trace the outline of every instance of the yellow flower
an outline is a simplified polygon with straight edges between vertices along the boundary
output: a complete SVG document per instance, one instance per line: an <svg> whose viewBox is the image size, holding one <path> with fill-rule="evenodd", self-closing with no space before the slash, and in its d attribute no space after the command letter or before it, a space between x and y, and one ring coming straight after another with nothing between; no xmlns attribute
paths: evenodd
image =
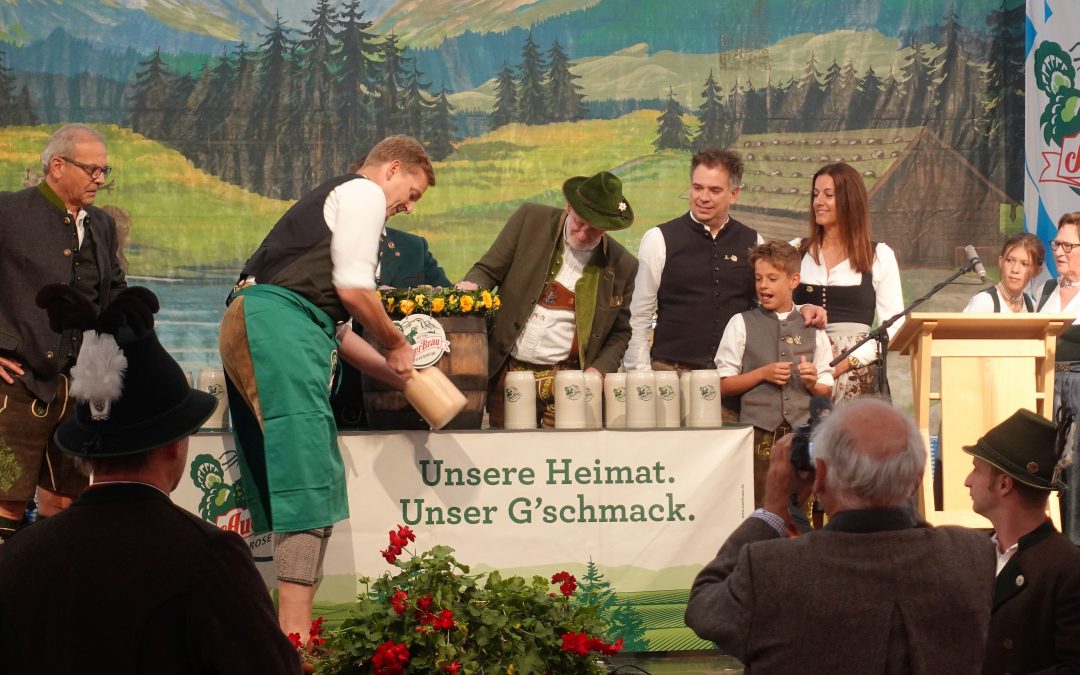
<svg viewBox="0 0 1080 675"><path fill-rule="evenodd" d="M411 314L415 308L415 303L410 300L403 300L400 304L400 309L403 314L407 316Z"/></svg>
<svg viewBox="0 0 1080 675"><path fill-rule="evenodd" d="M458 303L458 296L454 295L450 295L448 299L448 304L451 308L457 305Z"/></svg>
<svg viewBox="0 0 1080 675"><path fill-rule="evenodd" d="M460 299L460 304L462 312L467 313L472 311L474 304L474 300L471 296L463 295Z"/></svg>
<svg viewBox="0 0 1080 675"><path fill-rule="evenodd" d="M492 308L492 297L489 291L483 290L481 294L481 306L484 308Z"/></svg>
<svg viewBox="0 0 1080 675"><path fill-rule="evenodd" d="M417 294L414 299L417 307L423 308L425 304L426 298L423 294Z"/></svg>
<svg viewBox="0 0 1080 675"><path fill-rule="evenodd" d="M496 310L500 308L501 304L501 300L498 296L494 296L493 299L492 309Z"/></svg>
<svg viewBox="0 0 1080 675"><path fill-rule="evenodd" d="M444 308L445 302L444 298L440 297L437 297L432 300L431 305L432 312L437 314L441 312Z"/></svg>

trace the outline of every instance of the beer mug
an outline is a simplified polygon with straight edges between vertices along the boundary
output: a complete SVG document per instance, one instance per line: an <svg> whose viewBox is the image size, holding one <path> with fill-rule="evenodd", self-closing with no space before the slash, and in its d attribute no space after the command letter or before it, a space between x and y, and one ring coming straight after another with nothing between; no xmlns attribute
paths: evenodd
<svg viewBox="0 0 1080 675"><path fill-rule="evenodd" d="M688 420L690 427L697 428L717 427L723 425L720 393L720 378L717 370L713 369L693 370L690 377L690 412Z"/></svg>
<svg viewBox="0 0 1080 675"><path fill-rule="evenodd" d="M199 371L196 383L197 388L212 395L216 401L216 405L212 414L203 424L203 429L216 430L225 430L229 429L228 418L228 401L226 392L225 375L223 369L211 368L204 368Z"/></svg>
<svg viewBox="0 0 1080 675"><path fill-rule="evenodd" d="M690 409L690 381L691 375L690 371L684 371L679 374L680 390L680 424L683 428L689 426L688 422Z"/></svg>
<svg viewBox="0 0 1080 675"><path fill-rule="evenodd" d="M558 370L554 378L555 428L568 429L586 429L586 407L585 382L583 373L579 370Z"/></svg>
<svg viewBox="0 0 1080 675"><path fill-rule="evenodd" d="M585 406L586 428L591 429L597 429L602 428L603 414L603 377L599 372L587 370L584 374L585 396Z"/></svg>
<svg viewBox="0 0 1080 675"><path fill-rule="evenodd" d="M626 373L627 402L626 406L627 428L638 429L655 428L657 423L655 381L655 373L651 370L636 370Z"/></svg>
<svg viewBox="0 0 1080 675"><path fill-rule="evenodd" d="M430 426L434 430L439 430L456 417L467 404L466 397L443 372L436 367L428 367L415 370L405 386L404 393L407 400Z"/></svg>
<svg viewBox="0 0 1080 675"><path fill-rule="evenodd" d="M604 379L604 410L605 426L610 429L626 427L626 373L609 373Z"/></svg>
<svg viewBox="0 0 1080 675"><path fill-rule="evenodd" d="M678 371L655 371L656 428L679 428L681 423L680 414L680 388Z"/></svg>
<svg viewBox="0 0 1080 675"><path fill-rule="evenodd" d="M505 376L504 389L504 428L509 429L537 429L536 392L536 386L534 372L527 370L522 371L508 371Z"/></svg>

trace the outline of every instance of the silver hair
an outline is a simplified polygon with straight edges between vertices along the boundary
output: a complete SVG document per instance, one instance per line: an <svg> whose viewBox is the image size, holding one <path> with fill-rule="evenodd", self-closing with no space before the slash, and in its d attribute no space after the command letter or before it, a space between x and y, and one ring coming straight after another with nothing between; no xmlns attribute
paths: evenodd
<svg viewBox="0 0 1080 675"><path fill-rule="evenodd" d="M908 503L923 476L927 453L921 434L911 419L884 401L864 398L840 406L817 427L813 437L815 457L826 463L825 487L849 508L864 508L874 506L900 506Z"/></svg>
<svg viewBox="0 0 1080 675"><path fill-rule="evenodd" d="M51 135L41 154L43 172L48 173L51 159L58 156L66 156L71 155L77 142L88 139L98 141L105 145L105 140L101 133L89 126L77 123L71 123L63 126Z"/></svg>

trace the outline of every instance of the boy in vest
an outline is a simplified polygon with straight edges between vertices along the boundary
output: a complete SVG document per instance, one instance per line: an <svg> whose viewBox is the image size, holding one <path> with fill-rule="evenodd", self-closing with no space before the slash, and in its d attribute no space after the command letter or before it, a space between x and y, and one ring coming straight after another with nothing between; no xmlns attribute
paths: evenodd
<svg viewBox="0 0 1080 675"><path fill-rule="evenodd" d="M740 422L754 425L754 507L761 507L770 452L774 441L808 421L810 398L815 395L831 396L833 384L832 368L828 365L833 353L824 330L807 326L792 299L793 290L799 283L800 258L797 249L786 242L770 241L750 249L749 261L754 270L755 288L759 306L734 316L726 327L714 359L721 381L721 391L724 396L741 396Z"/></svg>

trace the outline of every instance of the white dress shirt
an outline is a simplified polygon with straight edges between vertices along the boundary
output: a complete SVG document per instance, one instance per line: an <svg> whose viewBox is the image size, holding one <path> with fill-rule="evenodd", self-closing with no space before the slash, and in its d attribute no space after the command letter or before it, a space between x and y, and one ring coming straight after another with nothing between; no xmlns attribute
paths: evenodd
<svg viewBox="0 0 1080 675"><path fill-rule="evenodd" d="M631 314L630 323L632 333L624 358L624 367L626 371L651 368L650 347L650 339L657 296L667 256L665 240L661 231L657 226L646 231L641 240L637 257L639 262L632 299L630 305ZM700 224L715 239L707 225L701 223L690 213L691 219ZM757 233L757 244L763 243L763 237ZM717 230L717 235L721 232L728 221Z"/></svg>
<svg viewBox="0 0 1080 675"><path fill-rule="evenodd" d="M384 228L386 219L386 197L381 187L372 181L364 179L353 179L335 187L328 195L324 203L323 213L326 225L331 231L332 283L339 288L376 290L376 270L379 263L378 252L381 234Z"/></svg>
<svg viewBox="0 0 1080 675"><path fill-rule="evenodd" d="M511 352L512 358L532 364L553 365L568 358L576 330L576 315L573 310L549 308L537 304L519 335ZM575 250L569 244L564 230L562 255L563 262L554 280L572 291L583 275L584 268L594 254L595 247L588 250Z"/></svg>

